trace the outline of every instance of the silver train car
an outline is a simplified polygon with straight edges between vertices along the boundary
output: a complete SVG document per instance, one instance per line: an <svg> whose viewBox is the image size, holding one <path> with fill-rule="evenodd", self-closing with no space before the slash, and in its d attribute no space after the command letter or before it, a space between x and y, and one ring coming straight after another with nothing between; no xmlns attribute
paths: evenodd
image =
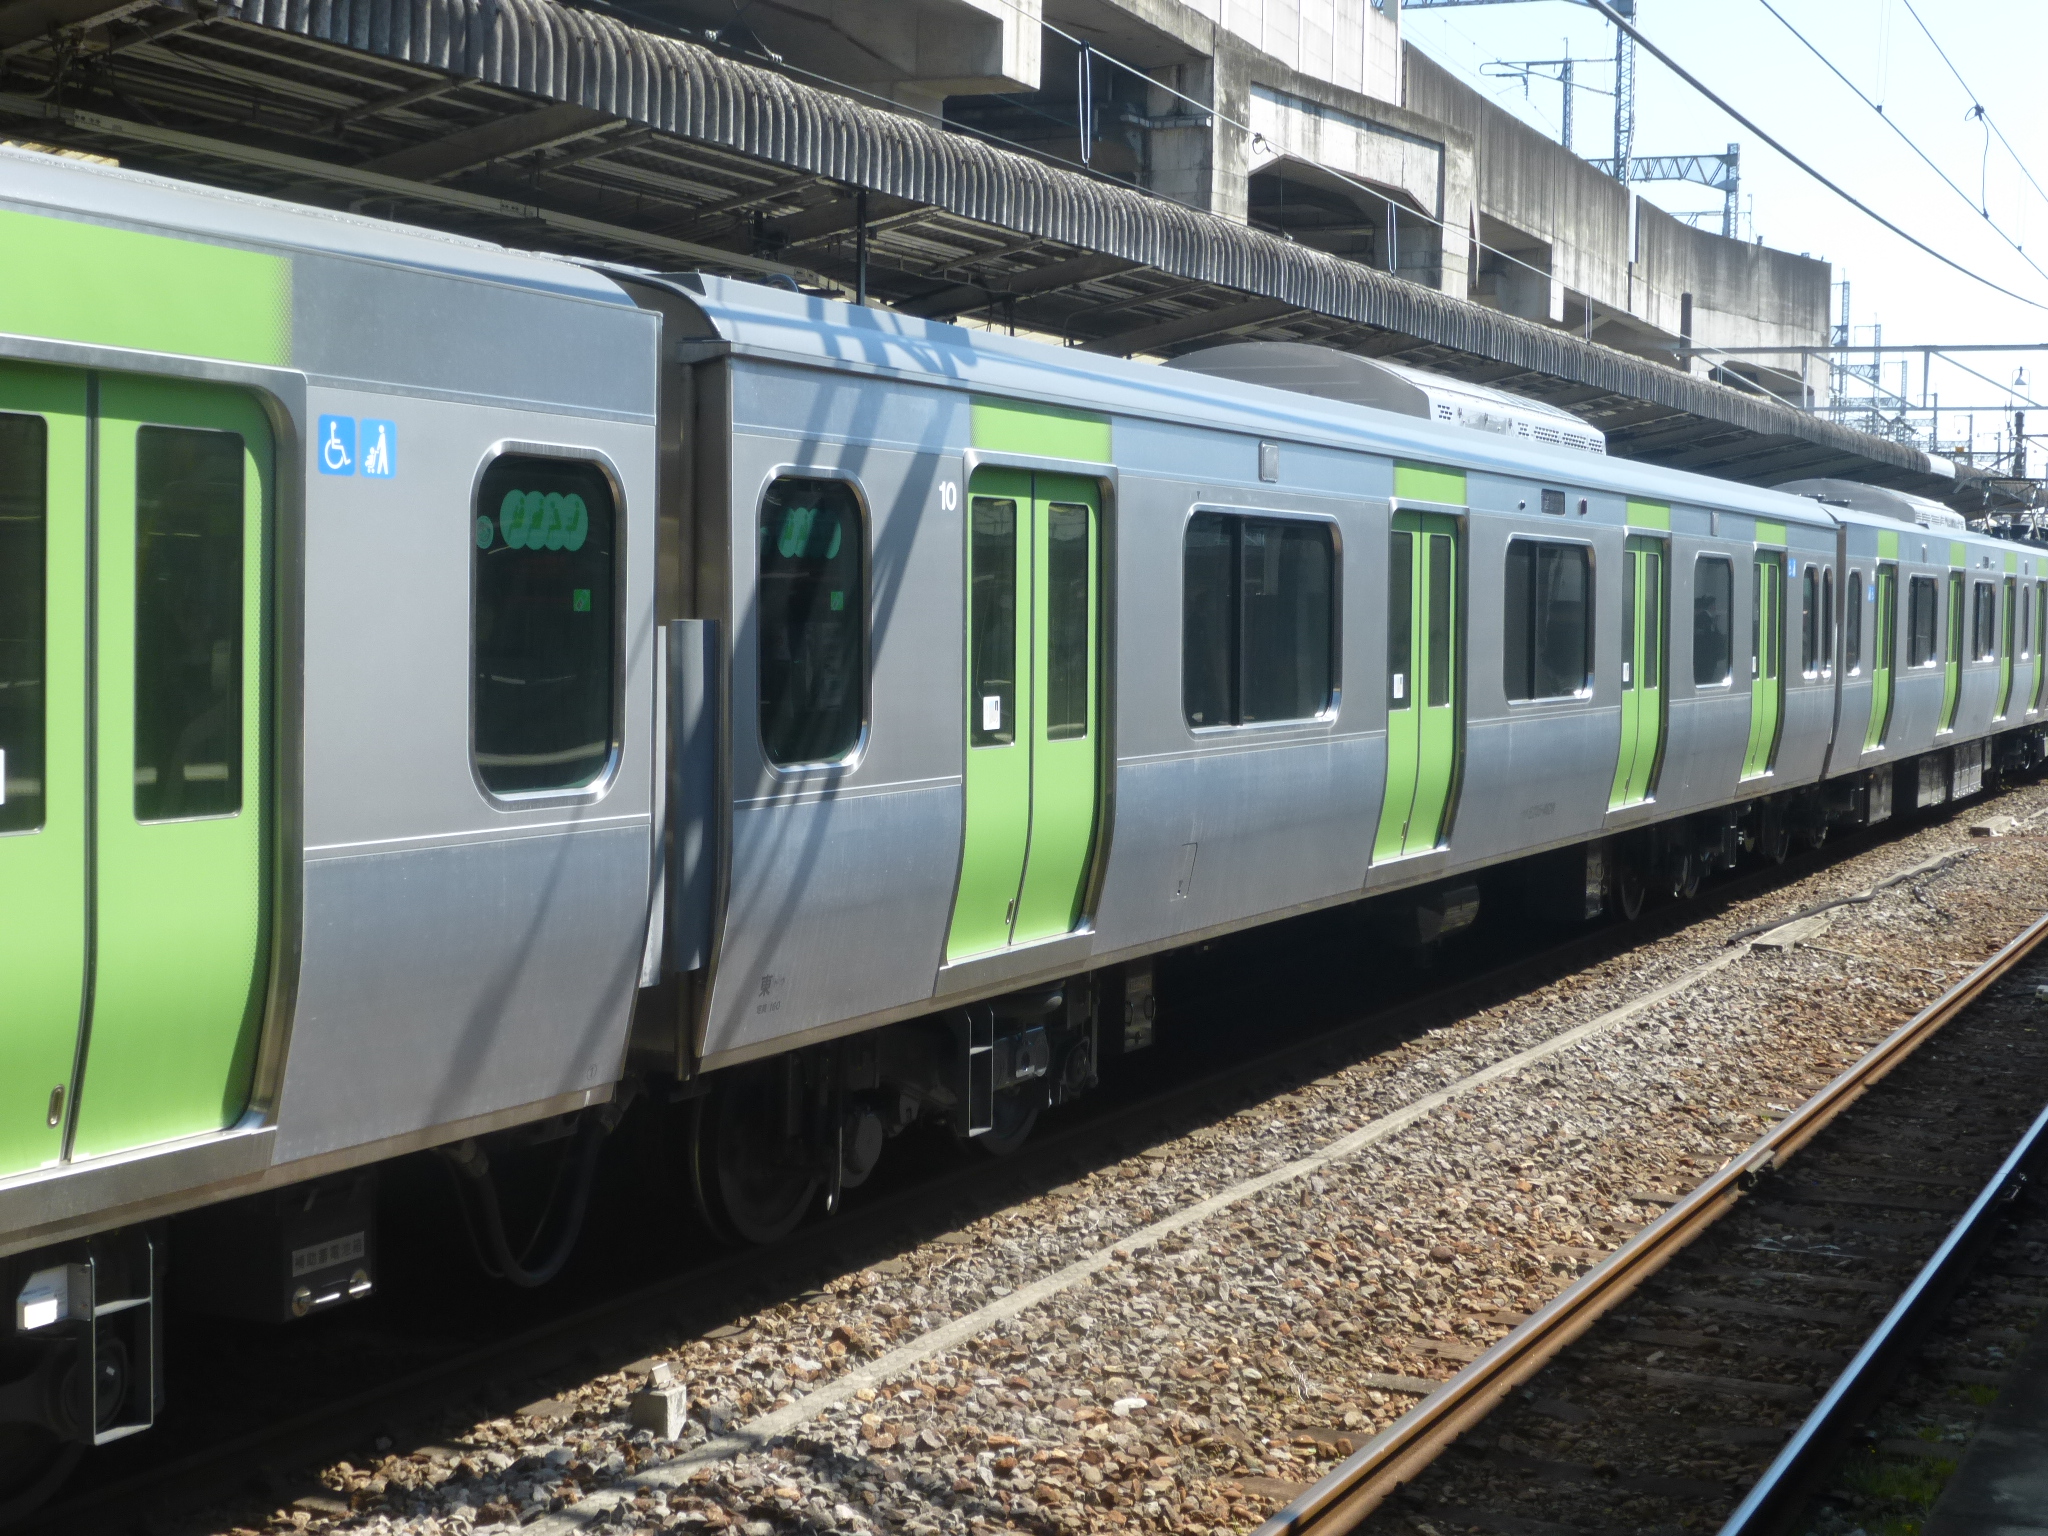
<svg viewBox="0 0 2048 1536"><path fill-rule="evenodd" d="M448 1159L496 1271L539 1284L563 1257L516 1258L496 1202L493 1151L559 1140L580 1210L601 1139L636 1097L684 1118L688 1181L710 1223L741 1240L772 1240L867 1176L890 1135L925 1117L1000 1152L1152 1036L1154 957L1222 933L1374 897L1421 943L1469 921L1479 871L1543 855L1588 915L1695 888L1705 872L1960 795L2042 760L2046 557L1904 497L1831 482L1771 492L1605 457L1594 435L1503 406L1436 407L1426 386L1305 348L1221 347L1168 368L1097 357L734 281L606 268L0 149L0 908L0 1459L17 1469L148 1428L159 1410L166 1287L199 1309L284 1321L375 1290L374 1169L428 1148Z"/></svg>

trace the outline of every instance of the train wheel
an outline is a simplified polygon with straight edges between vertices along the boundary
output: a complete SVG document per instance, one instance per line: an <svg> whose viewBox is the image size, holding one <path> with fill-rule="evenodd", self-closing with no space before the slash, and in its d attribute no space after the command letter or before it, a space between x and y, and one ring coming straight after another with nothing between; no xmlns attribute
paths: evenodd
<svg viewBox="0 0 2048 1536"><path fill-rule="evenodd" d="M1016 1089L996 1094L994 1101L994 1123L991 1129L974 1139L974 1144L991 1157L1006 1157L1021 1148L1030 1136L1040 1112L1039 1104L1028 1100Z"/></svg>
<svg viewBox="0 0 2048 1536"><path fill-rule="evenodd" d="M1647 893L1647 882L1638 863L1624 855L1617 862L1614 878L1614 897L1616 909L1623 920L1633 922L1641 916Z"/></svg>
<svg viewBox="0 0 2048 1536"><path fill-rule="evenodd" d="M1768 804L1760 811L1760 826L1757 846L1761 856L1772 865L1782 865L1788 857L1791 849L1791 832L1781 808Z"/></svg>
<svg viewBox="0 0 2048 1536"><path fill-rule="evenodd" d="M1689 899L1697 893L1701 878L1701 861L1690 841L1682 832L1675 829L1659 854L1659 886L1674 899Z"/></svg>
<svg viewBox="0 0 2048 1536"><path fill-rule="evenodd" d="M768 1244L787 1236L809 1214L821 1180L815 1162L804 1157L801 1143L787 1132L783 1073L777 1065L735 1070L727 1081L693 1104L689 1141L690 1176L696 1203L707 1224L726 1237L749 1244Z"/></svg>

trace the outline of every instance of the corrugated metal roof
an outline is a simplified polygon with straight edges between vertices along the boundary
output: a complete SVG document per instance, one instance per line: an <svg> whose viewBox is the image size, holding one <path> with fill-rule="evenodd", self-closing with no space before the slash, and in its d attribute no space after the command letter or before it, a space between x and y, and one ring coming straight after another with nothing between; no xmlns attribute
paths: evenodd
<svg viewBox="0 0 2048 1536"><path fill-rule="evenodd" d="M1178 277L1284 303L1599 391L1663 405L1759 434L1803 439L1919 475L1928 467L1921 451L1818 420L1777 401L1743 393L1124 186L1108 183L728 58L703 47L544 0L239 0L224 10L243 21L604 113L668 133L1043 239L1125 258Z"/></svg>
<svg viewBox="0 0 2048 1536"><path fill-rule="evenodd" d="M1401 362L1569 409L1605 432L1611 453L1762 484L1795 476L1844 475L1939 495L1953 490L1920 451L1267 234L599 14L538 0L231 0L216 13L162 0L106 24L119 71L98 68L55 33L9 47L17 95L0 94L0 121L31 122L34 134L173 174L569 254L764 274L810 271L844 284L853 272L850 188L869 193L871 293L932 317L981 310L1096 351L1171 354L1224 336L1309 341Z"/></svg>

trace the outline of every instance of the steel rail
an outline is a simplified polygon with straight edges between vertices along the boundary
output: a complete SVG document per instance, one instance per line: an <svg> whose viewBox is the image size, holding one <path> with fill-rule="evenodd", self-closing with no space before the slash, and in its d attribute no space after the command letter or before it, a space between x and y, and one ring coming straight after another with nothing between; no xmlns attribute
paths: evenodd
<svg viewBox="0 0 2048 1536"><path fill-rule="evenodd" d="M1997 1232L1998 1220L2021 1194L2048 1138L2048 1108L2043 1109L1937 1250L1903 1292L1888 1314L1720 1529L1719 1536L1766 1536L1797 1516L1847 1436L1881 1398L1927 1330L1938 1319Z"/></svg>
<svg viewBox="0 0 2048 1536"><path fill-rule="evenodd" d="M1264 1524L1253 1536L1322 1536L1354 1529L1400 1486L1414 1478L1456 1439L1480 1423L1507 1394L1528 1380L1709 1228L1771 1168L1785 1161L2048 939L2046 914L1916 1015L1679 1202Z"/></svg>

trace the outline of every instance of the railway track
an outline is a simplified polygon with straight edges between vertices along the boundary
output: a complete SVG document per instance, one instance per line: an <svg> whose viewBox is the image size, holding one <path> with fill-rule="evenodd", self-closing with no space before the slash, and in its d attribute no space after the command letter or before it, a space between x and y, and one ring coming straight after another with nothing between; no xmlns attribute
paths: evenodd
<svg viewBox="0 0 2048 1536"><path fill-rule="evenodd" d="M10 1535L121 1529L242 1494L284 1504L302 1490L295 1469L347 1452L375 1434L428 1428L440 1410L461 1400L502 1414L525 1395L544 1397L551 1381L585 1378L596 1360L644 1353L634 1340L693 1327L707 1328L783 1297L800 1295L833 1274L885 1259L903 1248L1062 1183L1086 1169L1314 1078L1330 1068L1615 955L1640 949L1812 872L1797 864L1751 870L1713 885L1698 901L1661 907L1634 924L1603 926L1454 981L1426 984L1416 994L1140 1097L1107 1095L1076 1123L1041 1132L1021 1153L1001 1164L957 1167L850 1209L828 1225L807 1227L777 1245L722 1254L652 1281L508 1329L496 1337L362 1380L329 1380L331 1397L312 1408L246 1403L241 1412L188 1428L179 1447L163 1425L154 1444L136 1441L125 1464L33 1513L0 1524ZM1843 848L1880 845L1885 834L1871 834Z"/></svg>
<svg viewBox="0 0 2048 1536"><path fill-rule="evenodd" d="M1788 1530L1849 1432L1902 1365L1996 1221L2042 1141L2048 1086L2048 1013L2034 989L2048 974L2048 918L2043 918L1875 1048L1654 1222L1263 1526L1258 1536L1416 1535L1578 1536L1722 1529L1730 1536ZM2019 1289L2048 1310L2048 1270Z"/></svg>

